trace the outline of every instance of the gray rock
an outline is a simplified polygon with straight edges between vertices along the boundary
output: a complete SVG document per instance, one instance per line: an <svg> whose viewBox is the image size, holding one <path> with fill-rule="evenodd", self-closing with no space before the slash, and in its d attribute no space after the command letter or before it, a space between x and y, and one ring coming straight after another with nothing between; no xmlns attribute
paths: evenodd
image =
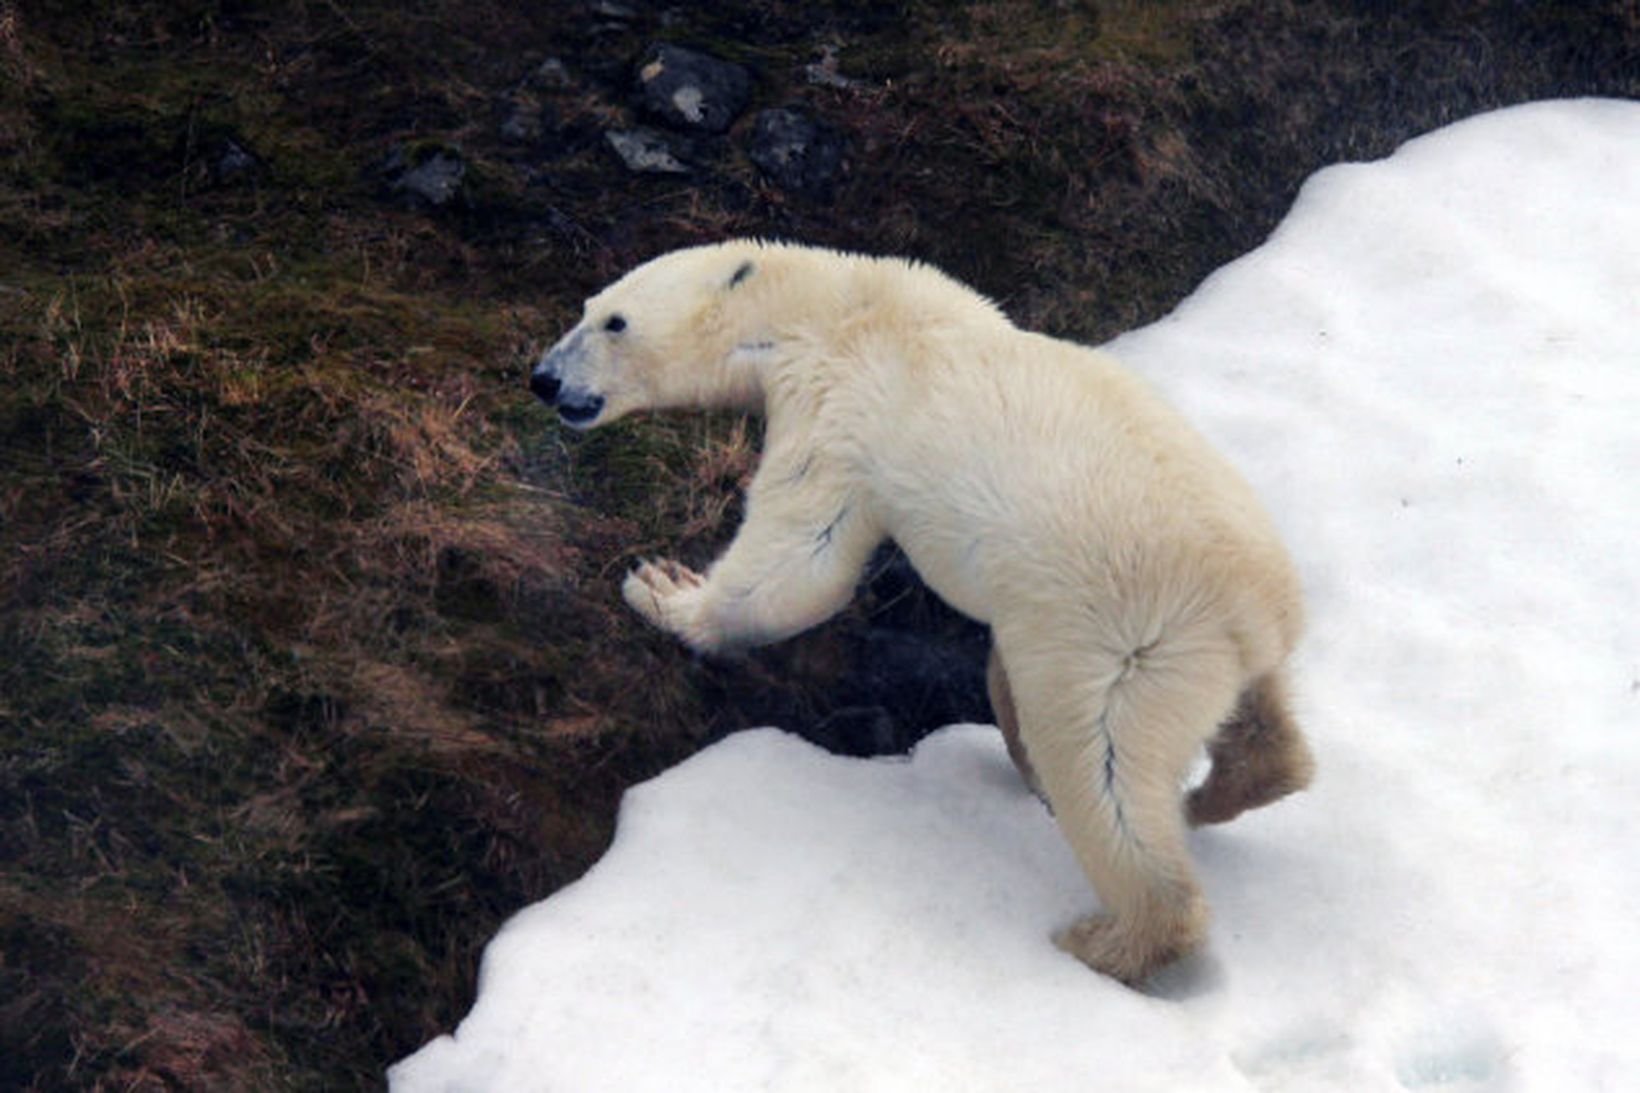
<svg viewBox="0 0 1640 1093"><path fill-rule="evenodd" d="M749 157L772 180L782 188L818 198L827 197L842 163L843 143L841 137L800 110L789 108L777 108L759 112L754 119L748 150Z"/></svg>
<svg viewBox="0 0 1640 1093"><path fill-rule="evenodd" d="M678 157L664 135L650 129L640 127L630 130L605 132L605 140L629 169L638 173L684 174L689 172L689 167Z"/></svg>
<svg viewBox="0 0 1640 1093"><path fill-rule="evenodd" d="M433 146L420 148L410 152L401 147L391 152L386 166L390 187L394 192L434 208L441 208L455 201L461 192L467 168L460 151L452 147Z"/></svg>
<svg viewBox="0 0 1640 1093"><path fill-rule="evenodd" d="M513 142L523 143L539 139L542 134L541 110L528 102L513 103L511 109L499 126L499 132L503 139Z"/></svg>
<svg viewBox="0 0 1640 1093"><path fill-rule="evenodd" d="M833 44L821 45L821 60L805 66L804 71L807 81L811 84L842 89L850 89L858 86L858 81L844 76L838 71L838 57L839 47Z"/></svg>
<svg viewBox="0 0 1640 1093"><path fill-rule="evenodd" d="M574 80L568 68L562 60L555 57L546 59L532 71L526 82L533 87L545 90L563 90L573 86Z"/></svg>
<svg viewBox="0 0 1640 1093"><path fill-rule="evenodd" d="M660 42L647 52L638 69L638 84L643 105L650 112L667 123L683 129L720 133L726 130L749 104L751 91L751 75L745 68L695 51Z"/></svg>
<svg viewBox="0 0 1640 1093"><path fill-rule="evenodd" d="M260 165L259 159L236 141L230 139L225 141L218 157L212 166L212 173L218 182L228 182L257 169Z"/></svg>
<svg viewBox="0 0 1640 1093"><path fill-rule="evenodd" d="M633 6L613 0L596 0L590 6L591 13L598 18L620 22L629 22L637 18L638 12Z"/></svg>

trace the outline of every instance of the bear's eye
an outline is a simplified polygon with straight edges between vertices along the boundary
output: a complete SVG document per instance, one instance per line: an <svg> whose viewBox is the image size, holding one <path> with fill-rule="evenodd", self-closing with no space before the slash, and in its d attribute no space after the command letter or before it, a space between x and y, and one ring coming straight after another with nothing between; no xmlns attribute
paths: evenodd
<svg viewBox="0 0 1640 1093"><path fill-rule="evenodd" d="M603 325L604 330L611 333L619 333L625 330L627 326L627 322L623 316L617 314L609 317Z"/></svg>

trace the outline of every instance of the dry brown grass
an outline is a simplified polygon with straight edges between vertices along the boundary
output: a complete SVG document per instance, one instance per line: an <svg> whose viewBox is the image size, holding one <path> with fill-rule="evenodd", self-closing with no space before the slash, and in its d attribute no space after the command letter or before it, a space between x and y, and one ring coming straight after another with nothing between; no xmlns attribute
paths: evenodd
<svg viewBox="0 0 1640 1093"><path fill-rule="evenodd" d="M1277 3L772 3L695 6L674 26L645 6L631 23L600 24L582 4L0 3L0 773L0 1086L30 1089L374 1088L384 1063L452 1024L469 1003L478 948L501 918L580 873L606 844L620 790L724 731L755 722L809 729L851 709L891 719L902 743L941 718L985 716L971 636L885 560L853 613L802 641L727 663L694 660L629 620L614 591L622 568L646 553L704 563L732 532L760 437L731 417L625 423L584 437L563 434L522 389L528 358L572 319L584 294L657 250L739 233L781 236L931 259L993 294L1023 323L1095 339L1155 316L1273 224L1303 174L1331 158L1374 154L1455 114L1548 93L1640 93L1633 5ZM600 134L631 120L629 64L659 34L754 65L759 107L801 100L849 139L848 167L829 205L779 192L730 141L707 145L690 179L635 178L614 163ZM391 148L459 144L472 183L453 209L409 209L379 172ZM812 87L800 73L832 41L851 87ZM543 135L523 145L500 138L497 119L519 106L536 112ZM899 631L917 631L922 674L881 670ZM211 167L228 139L257 155L250 174L224 181ZM569 87L535 85L527 76L548 55L566 61Z"/></svg>

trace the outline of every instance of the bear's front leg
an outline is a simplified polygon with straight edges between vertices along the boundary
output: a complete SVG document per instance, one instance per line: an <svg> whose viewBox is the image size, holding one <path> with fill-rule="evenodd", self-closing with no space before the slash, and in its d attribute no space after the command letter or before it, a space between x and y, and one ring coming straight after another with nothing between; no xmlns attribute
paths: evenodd
<svg viewBox="0 0 1640 1093"><path fill-rule="evenodd" d="M777 641L823 622L848 602L864 565L883 534L875 515L854 480L829 468L822 455L766 458L748 491L746 520L726 551L703 576L671 560L642 562L624 581L623 595L629 605L652 624L678 637L696 651L707 653Z"/></svg>

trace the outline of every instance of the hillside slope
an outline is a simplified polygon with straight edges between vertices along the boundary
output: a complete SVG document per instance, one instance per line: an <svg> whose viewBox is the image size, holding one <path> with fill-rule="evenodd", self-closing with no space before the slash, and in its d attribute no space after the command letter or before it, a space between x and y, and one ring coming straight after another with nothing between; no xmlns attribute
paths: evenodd
<svg viewBox="0 0 1640 1093"><path fill-rule="evenodd" d="M586 438L565 436L523 390L529 359L572 320L585 293L657 250L734 234L766 235L927 258L996 297L1021 324L1097 341L1161 315L1211 270L1264 238L1307 173L1328 162L1380 156L1411 135L1495 105L1571 94L1640 95L1640 28L1628 3L1040 3L730 3L680 9L642 3L137 2L0 2L0 869L0 1085L28 1089L373 1087L384 1065L447 1026L470 1004L477 945L508 913L579 875L605 847L620 791L733 729L776 722L854 754L899 749L942 722L985 717L979 633L928 599L889 553L847 616L786 646L723 663L694 661L619 609L616 579L633 557L665 551L701 563L733 530L757 427L726 419L630 422ZM744 71L745 103L718 133L646 107L642 76L658 42L686 48ZM664 171L634 172L619 154L634 139Z"/></svg>

